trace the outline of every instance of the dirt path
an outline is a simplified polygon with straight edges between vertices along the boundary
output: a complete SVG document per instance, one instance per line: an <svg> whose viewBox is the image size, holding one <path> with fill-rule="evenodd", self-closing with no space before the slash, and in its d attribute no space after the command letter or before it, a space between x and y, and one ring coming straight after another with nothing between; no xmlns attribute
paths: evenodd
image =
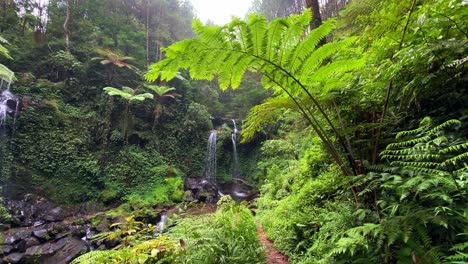
<svg viewBox="0 0 468 264"><path fill-rule="evenodd" d="M263 245L265 245L266 249L267 260L267 264L289 264L288 258L274 248L273 244L267 239L266 235L263 230L261 223L257 222L257 231L260 239Z"/></svg>

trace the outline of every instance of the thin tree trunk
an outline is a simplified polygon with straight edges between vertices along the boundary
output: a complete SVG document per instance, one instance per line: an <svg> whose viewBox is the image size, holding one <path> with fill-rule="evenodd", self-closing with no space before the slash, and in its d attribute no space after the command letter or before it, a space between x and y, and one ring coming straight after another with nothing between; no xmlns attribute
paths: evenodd
<svg viewBox="0 0 468 264"><path fill-rule="evenodd" d="M70 32L69 34L68 25L70 17L70 5L69 0L66 0L66 15L65 20L63 26L63 30L65 34L65 40L66 50L68 53L70 44L69 38Z"/></svg>
<svg viewBox="0 0 468 264"><path fill-rule="evenodd" d="M149 68L150 60L149 47L150 43L149 34L149 15L148 0L145 1L146 7L146 43L146 63L147 69Z"/></svg>
<svg viewBox="0 0 468 264"><path fill-rule="evenodd" d="M310 22L310 29L318 28L322 23L322 19L320 13L320 9L319 5L318 0L305 0L306 8L310 8L312 12L313 16L312 20Z"/></svg>
<svg viewBox="0 0 468 264"><path fill-rule="evenodd" d="M380 139L383 126L384 119L387 113L388 109L389 100L393 89L393 78L389 80L389 85L387 89L385 98L383 111L381 117L375 140L375 144L373 147L372 158L372 162L374 165L377 160L378 147ZM411 16L414 10L416 4L416 0L413 0L411 6L409 10L409 12L405 25L403 29L402 36L400 40L397 52L401 50L404 40L409 24ZM393 60L396 52L391 55L391 60Z"/></svg>

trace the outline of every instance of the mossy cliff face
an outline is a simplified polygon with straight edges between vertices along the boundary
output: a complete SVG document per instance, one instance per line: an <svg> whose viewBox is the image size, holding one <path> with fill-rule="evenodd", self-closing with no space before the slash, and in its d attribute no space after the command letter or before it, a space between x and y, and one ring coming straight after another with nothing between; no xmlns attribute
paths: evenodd
<svg viewBox="0 0 468 264"><path fill-rule="evenodd" d="M70 204L93 200L100 200L108 203L112 203L137 197L143 197L154 189L159 191L152 200L164 202L182 199L182 178L186 175L200 175L203 168L207 132L211 127L209 115L204 107L185 99L175 100L165 103L158 119L154 120L153 114L155 103L149 101L147 105L139 102L131 106L130 117L129 142L125 143L122 138L122 112L125 102L118 100L111 100L105 95L100 95L92 101L70 104L64 95L64 87L50 82L45 83L37 81L29 87L16 87L15 93L23 93L23 109L15 124L9 123L9 134L8 147L11 157L10 171L6 178L10 180L8 187L12 196L33 192L38 193L60 203ZM108 103L97 107L101 101Z"/></svg>

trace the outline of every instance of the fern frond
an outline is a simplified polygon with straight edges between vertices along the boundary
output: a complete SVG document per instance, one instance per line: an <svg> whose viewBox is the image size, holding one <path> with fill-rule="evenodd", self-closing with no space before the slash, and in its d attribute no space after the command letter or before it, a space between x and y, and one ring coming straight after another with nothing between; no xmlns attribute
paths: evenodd
<svg viewBox="0 0 468 264"><path fill-rule="evenodd" d="M457 164L462 162L468 160L468 152L467 152L460 154L454 157L448 159L444 161L441 165L445 167L446 166L453 165L457 165Z"/></svg>
<svg viewBox="0 0 468 264"><path fill-rule="evenodd" d="M311 74L317 70L321 66L322 62L338 52L338 51L348 47L355 43L356 38L348 38L339 42L330 42L320 47L311 53L310 56L305 59L297 71L299 76L301 80L307 79L307 76Z"/></svg>
<svg viewBox="0 0 468 264"><path fill-rule="evenodd" d="M425 145L416 146L407 148L399 149L387 149L381 152L380 154L381 156L386 155L403 155L419 153L425 153L432 152L436 150L432 145L428 145L424 144Z"/></svg>
<svg viewBox="0 0 468 264"><path fill-rule="evenodd" d="M381 157L382 159L393 160L399 160L403 161L416 160L420 161L429 160L436 160L440 158L440 155L438 154L418 154L398 155L393 155L387 154L389 155L384 155Z"/></svg>
<svg viewBox="0 0 468 264"><path fill-rule="evenodd" d="M441 174L445 174L447 173L441 170L426 168L420 167L406 166L404 167L407 171L409 170L415 172L417 172L427 174L437 175ZM393 163L394 162L390 163L393 164Z"/></svg>
<svg viewBox="0 0 468 264"><path fill-rule="evenodd" d="M116 251L112 250L106 250L100 251L102 250L95 250L97 251L92 251L82 255L74 259L70 264L86 264L105 263L106 258L107 259L111 259L110 258L115 255Z"/></svg>
<svg viewBox="0 0 468 264"><path fill-rule="evenodd" d="M432 135L447 128L447 127L454 126L458 127L461 126L461 122L460 121L455 119L451 119L451 120L446 121L443 123L435 127L427 132L425 133L428 135Z"/></svg>
<svg viewBox="0 0 468 264"><path fill-rule="evenodd" d="M397 148L406 147L417 144L418 143L422 143L427 142L431 140L431 137L429 136L423 136L421 137L401 142L389 144L386 149L390 150L393 149Z"/></svg>
<svg viewBox="0 0 468 264"><path fill-rule="evenodd" d="M440 166L440 163L428 161L394 161L393 160L392 165L402 167L409 167L426 168L430 168L434 169Z"/></svg>
<svg viewBox="0 0 468 264"><path fill-rule="evenodd" d="M291 71L296 72L302 64L311 54L316 48L320 41L328 35L329 35L332 30L336 28L336 19L329 19L324 22L321 26L317 28L312 30L299 44L297 48L293 54L293 58L289 60L292 66Z"/></svg>
<svg viewBox="0 0 468 264"><path fill-rule="evenodd" d="M404 131L398 132L395 138L397 139L401 139L400 138L412 135L415 135L423 131L426 127L422 126L421 126L417 128L412 130L406 131Z"/></svg>
<svg viewBox="0 0 468 264"><path fill-rule="evenodd" d="M464 143L451 146L448 147L440 150L439 153L442 154L446 154L459 151L466 150L468 151L468 142L466 142Z"/></svg>
<svg viewBox="0 0 468 264"><path fill-rule="evenodd" d="M264 39L265 41L267 37L266 33L267 29L267 22L266 18L255 13L248 16L247 24L251 33L252 36L253 54L257 56L261 57L265 55L266 48L264 44Z"/></svg>
<svg viewBox="0 0 468 264"><path fill-rule="evenodd" d="M278 111L282 109L296 109L296 106L289 97L273 97L265 100L262 104L255 106L249 111L247 116L245 120L243 128L241 132L242 138L242 142L246 142L250 139L265 126L277 120L278 115Z"/></svg>

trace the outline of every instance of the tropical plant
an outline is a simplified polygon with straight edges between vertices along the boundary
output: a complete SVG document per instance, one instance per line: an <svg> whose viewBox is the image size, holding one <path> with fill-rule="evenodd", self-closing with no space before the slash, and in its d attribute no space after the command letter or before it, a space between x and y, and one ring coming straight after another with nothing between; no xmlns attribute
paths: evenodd
<svg viewBox="0 0 468 264"><path fill-rule="evenodd" d="M185 250L179 255L174 255L173 263L192 263L196 264L200 263L209 264L248 263L257 264L264 263L265 258L264 249L259 240L254 219L250 211L246 206L245 202L238 204L228 195L222 197L218 202L218 208L215 214L181 219L175 227L168 231L171 236L180 237L186 244Z"/></svg>
<svg viewBox="0 0 468 264"><path fill-rule="evenodd" d="M76 264L112 263L146 264L153 263L170 263L172 262L164 260L168 257L179 254L183 248L180 241L164 236L158 236L157 238L137 243L131 246L128 246L120 249L104 250L100 250L92 251L80 256L72 261L71 263Z"/></svg>
<svg viewBox="0 0 468 264"><path fill-rule="evenodd" d="M389 162L388 165L371 166L367 168L373 171L361 179L359 196L370 197L372 212L359 209L357 213L364 220L373 220L347 230L337 242L332 254L359 257L365 254L380 263L406 262L411 259L414 263L440 263L444 257L454 260L464 257L457 251L463 248L464 234L467 230L466 203L468 180L468 147L466 139L458 137L455 132L462 124L457 120L449 120L435 127L430 118L424 118L417 129L399 132L396 136L397 142L388 145L385 151L381 152L381 158Z"/></svg>
<svg viewBox="0 0 468 264"><path fill-rule="evenodd" d="M156 85L144 84L145 87L150 90L156 93L155 99L156 103L156 106L153 112L153 118L154 126L163 112L162 102L165 98L169 98L176 99L174 98L181 96L178 94L173 92L171 92L177 90L173 87L162 86Z"/></svg>
<svg viewBox="0 0 468 264"><path fill-rule="evenodd" d="M136 94L137 90L123 85L122 90L112 87L106 87L105 86L104 91L106 91L108 95L113 96L119 96L126 100L127 101L125 109L124 126L123 125L124 131L124 136L125 142L127 145L128 141L128 136L130 112L130 108L132 101L143 101L148 98L153 100L154 96L150 93Z"/></svg>
<svg viewBox="0 0 468 264"><path fill-rule="evenodd" d="M109 65L113 67L108 67L108 73L107 71L108 79L108 84L111 85L115 76L117 73L115 67L122 68L126 68L131 70L140 75L139 69L128 62L134 60L134 58L129 56L124 55L119 51L108 49L96 49L96 52L101 56L97 57L94 57L90 60L98 60L103 65Z"/></svg>
<svg viewBox="0 0 468 264"><path fill-rule="evenodd" d="M340 85L339 81L326 86L320 84L332 76L339 80L340 74L362 66L362 61L346 58L329 63L330 58L338 52L353 44L354 39L350 38L340 41L331 42L325 45L319 46L320 41L334 28L335 20L330 20L306 35L311 17L310 11L306 11L301 15L295 15L285 18L278 18L269 23L261 15L251 14L246 21L235 19L225 26L205 26L198 20L194 20L193 27L199 38L180 41L164 49L166 53L165 59L152 65L150 70L146 77L151 82L160 76L164 80L173 79L180 68L188 69L192 78L212 80L216 74L221 89L225 90L230 86L234 89L238 87L246 71L256 72L262 75L262 82L265 88L272 88L281 96L289 97L309 123L320 138L345 175L353 174L354 161L340 133L319 101L320 94ZM348 166L343 160L331 137L327 134L327 128L331 129L348 156Z"/></svg>
<svg viewBox="0 0 468 264"><path fill-rule="evenodd" d="M15 79L14 74L14 73L5 66L4 65L0 63L0 79L2 79L2 84L3 82L4 81L11 82ZM11 57L8 50L3 44L8 44L8 41L1 36L0 37L0 56L10 59L11 59Z"/></svg>

